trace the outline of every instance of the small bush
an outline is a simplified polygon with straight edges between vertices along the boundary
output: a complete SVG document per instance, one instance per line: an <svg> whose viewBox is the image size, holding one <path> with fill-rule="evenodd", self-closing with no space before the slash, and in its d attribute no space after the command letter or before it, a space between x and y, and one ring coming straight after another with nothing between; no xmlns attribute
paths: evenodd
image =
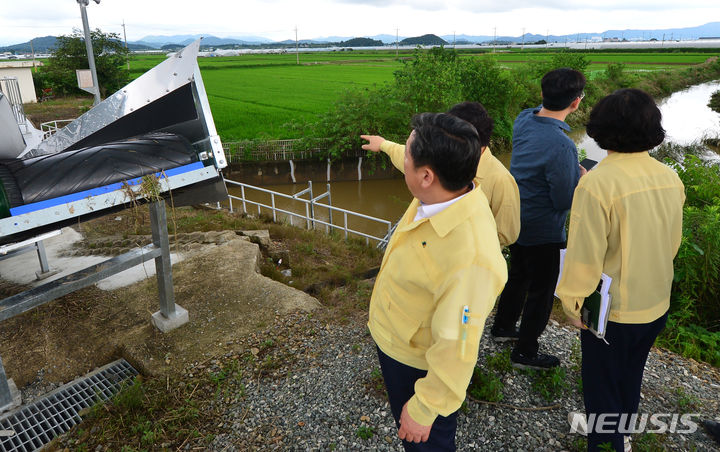
<svg viewBox="0 0 720 452"><path fill-rule="evenodd" d="M366 426L362 426L357 429L356 434L360 439L366 440L372 438L374 435L374 429L371 427Z"/></svg>
<svg viewBox="0 0 720 452"><path fill-rule="evenodd" d="M556 367L550 370L536 371L532 372L532 388L546 400L548 401L552 401L560 397L568 386L566 379L567 375L565 368L561 367Z"/></svg>
<svg viewBox="0 0 720 452"><path fill-rule="evenodd" d="M720 89L712 94L708 105L711 109L719 113L720 113Z"/></svg>
<svg viewBox="0 0 720 452"><path fill-rule="evenodd" d="M476 399L491 402L498 402L503 399L503 393L504 385L500 378L491 372L484 372L480 367L475 367L468 391L471 397Z"/></svg>
<svg viewBox="0 0 720 452"><path fill-rule="evenodd" d="M511 348L507 348L501 352L494 355L489 355L486 359L488 369L501 373L509 373L512 369L512 364L510 358L511 352Z"/></svg>

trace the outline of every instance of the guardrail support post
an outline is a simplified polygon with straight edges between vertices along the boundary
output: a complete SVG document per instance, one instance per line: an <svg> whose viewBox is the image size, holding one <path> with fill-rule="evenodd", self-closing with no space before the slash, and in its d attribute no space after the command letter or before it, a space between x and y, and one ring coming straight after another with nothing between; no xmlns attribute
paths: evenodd
<svg viewBox="0 0 720 452"><path fill-rule="evenodd" d="M312 181L308 181L309 190L310 206L310 214L312 229L315 229L315 214L314 203L313 199L314 199L312 187Z"/></svg>
<svg viewBox="0 0 720 452"><path fill-rule="evenodd" d="M325 186L327 187L328 199L328 205L332 207L331 188L331 184L329 183ZM332 209L328 209L329 221L330 225L331 225L329 230L332 231L333 227L332 228L333 222L333 214Z"/></svg>
<svg viewBox="0 0 720 452"><path fill-rule="evenodd" d="M0 412L7 411L21 405L21 395L12 379L7 379L7 377L0 357Z"/></svg>
<svg viewBox="0 0 720 452"><path fill-rule="evenodd" d="M160 309L152 315L152 324L163 332L168 332L188 322L189 318L188 311L175 303L172 279L172 271L170 257L165 206L164 199L149 204L153 245L161 249L161 255L155 258L156 274L158 286Z"/></svg>

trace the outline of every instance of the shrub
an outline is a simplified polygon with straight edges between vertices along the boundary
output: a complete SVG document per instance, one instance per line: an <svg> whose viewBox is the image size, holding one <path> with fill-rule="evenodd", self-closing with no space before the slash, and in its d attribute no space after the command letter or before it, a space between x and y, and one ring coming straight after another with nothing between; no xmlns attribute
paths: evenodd
<svg viewBox="0 0 720 452"><path fill-rule="evenodd" d="M484 372L480 367L475 367L468 391L471 397L480 400L492 402L497 402L503 399L502 390L503 392L504 385L498 376L491 372Z"/></svg>
<svg viewBox="0 0 720 452"><path fill-rule="evenodd" d="M720 90L714 92L711 96L708 106L713 110L719 113L720 113Z"/></svg>
<svg viewBox="0 0 720 452"><path fill-rule="evenodd" d="M680 247L674 262L675 273L671 295L670 315L665 329L658 339L658 344L680 353L686 357L707 362L715 366L720 366L720 306L717 301L720 290L720 168L715 164L705 162L697 156L705 151L700 145L687 146L663 146L654 156L663 155L676 171L685 185L686 201L683 213L683 235Z"/></svg>

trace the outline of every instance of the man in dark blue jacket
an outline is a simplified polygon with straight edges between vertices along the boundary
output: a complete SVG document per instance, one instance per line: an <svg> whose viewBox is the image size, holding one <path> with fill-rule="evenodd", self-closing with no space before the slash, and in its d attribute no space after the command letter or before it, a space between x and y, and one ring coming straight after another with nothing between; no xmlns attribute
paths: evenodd
<svg viewBox="0 0 720 452"><path fill-rule="evenodd" d="M520 113L514 122L512 155L510 171L517 183L520 192L521 228L517 242L510 246L510 269L508 281L501 295L494 324L491 333L496 341L518 341L511 355L513 366L520 368L547 369L560 365L556 356L539 353L538 339L546 327L552 307L559 268L559 250L566 245L565 223L572 201L574 191L583 170L579 165L577 149L566 133L570 128L563 120L577 109L584 95L585 78L580 72L567 68L549 71L541 81L543 103L540 107L527 109ZM515 326L522 313L519 330Z"/></svg>

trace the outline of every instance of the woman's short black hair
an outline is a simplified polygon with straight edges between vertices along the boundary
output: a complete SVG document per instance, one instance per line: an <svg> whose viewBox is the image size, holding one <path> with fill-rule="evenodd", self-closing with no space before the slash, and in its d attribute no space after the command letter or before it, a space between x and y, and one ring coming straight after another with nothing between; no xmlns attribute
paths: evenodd
<svg viewBox="0 0 720 452"><path fill-rule="evenodd" d="M470 185L476 173L481 151L477 130L468 122L452 115L443 113L423 113L413 116L412 125L415 135L409 149L415 167L427 165L435 172L443 188L449 191L457 191Z"/></svg>
<svg viewBox="0 0 720 452"><path fill-rule="evenodd" d="M582 73L576 70L569 68L559 68L546 73L541 80L541 87L543 99L543 107L552 111L560 111L570 106L575 99L582 96L586 83L586 79Z"/></svg>
<svg viewBox="0 0 720 452"><path fill-rule="evenodd" d="M484 147L489 145L494 125L494 122L483 105L478 102L472 102L466 101L453 106L447 113L457 117L466 121L473 125L478 133L481 147Z"/></svg>
<svg viewBox="0 0 720 452"><path fill-rule="evenodd" d="M600 100L591 111L587 127L587 134L596 141L602 149L628 153L647 151L662 143L665 137L665 132L661 124L661 113L652 97L640 89L620 89Z"/></svg>

